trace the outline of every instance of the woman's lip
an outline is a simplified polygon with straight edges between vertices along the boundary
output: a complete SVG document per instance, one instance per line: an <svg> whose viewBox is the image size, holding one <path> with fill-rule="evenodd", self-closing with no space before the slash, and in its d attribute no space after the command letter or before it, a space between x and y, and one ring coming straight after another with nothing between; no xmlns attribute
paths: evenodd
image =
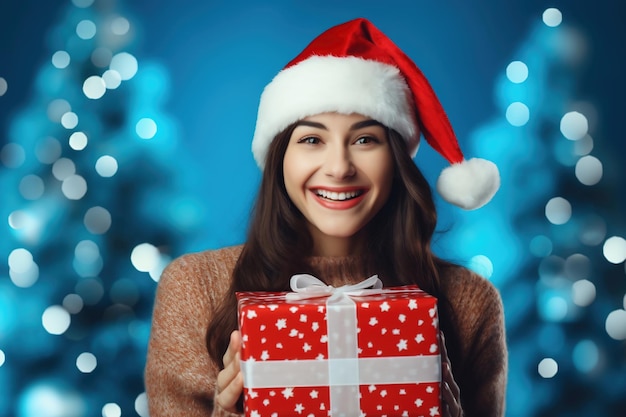
<svg viewBox="0 0 626 417"><path fill-rule="evenodd" d="M364 190L363 188L354 188L348 189L344 188L339 191L335 191L335 189L332 189L333 192L342 192L358 190L363 190L363 193L356 197L349 199L340 201L330 200L322 197L313 191L311 193L316 201L322 206L329 209L336 210L346 210L352 208L361 203L367 193L368 190ZM325 188L315 188L318 189L322 189L326 190L331 191L331 189Z"/></svg>

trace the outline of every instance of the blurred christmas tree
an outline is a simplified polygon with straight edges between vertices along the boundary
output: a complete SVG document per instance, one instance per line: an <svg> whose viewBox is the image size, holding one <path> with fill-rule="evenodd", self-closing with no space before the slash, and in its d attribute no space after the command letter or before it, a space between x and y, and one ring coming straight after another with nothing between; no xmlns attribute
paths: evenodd
<svg viewBox="0 0 626 417"><path fill-rule="evenodd" d="M472 141L474 153L495 161L501 170L502 189L490 204L477 212L464 214L459 229L450 237L471 243L458 251L463 259L471 259L470 266L490 278L501 290L505 306L510 360L507 406L507 416L623 416L626 409L626 310L626 285L624 265L626 250L624 211L614 193L624 189L624 177L612 150L616 143L602 127L602 118L592 103L581 101L577 95L591 45L579 31L562 23L562 15L558 9L547 9L526 42L517 52L497 85L497 100L505 115L476 132Z"/></svg>
<svg viewBox="0 0 626 417"><path fill-rule="evenodd" d="M0 217L9 220L0 228L0 258L9 260L0 270L0 417L49 417L147 415L143 385L143 371L154 291L160 272L170 258L185 251L190 236L200 220L200 207L188 191L194 184L189 170L182 173L179 168L190 164L178 146L176 124L161 110L168 93L167 72L156 63L140 62L131 52L139 39L138 27L127 18L115 0L72 0L48 39L52 59L40 66L31 102L12 119L7 144L1 149L0 196Z"/></svg>

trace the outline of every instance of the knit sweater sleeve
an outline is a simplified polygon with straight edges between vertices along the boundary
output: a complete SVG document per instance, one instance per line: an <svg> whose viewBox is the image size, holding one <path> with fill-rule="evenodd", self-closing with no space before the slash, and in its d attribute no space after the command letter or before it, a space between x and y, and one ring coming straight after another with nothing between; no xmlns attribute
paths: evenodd
<svg viewBox="0 0 626 417"><path fill-rule="evenodd" d="M150 417L182 416L191 417L230 417L236 415L214 406L214 395L216 378L219 370L209 357L205 342L206 331L214 307L227 289L232 268L237 257L229 250L186 255L175 260L164 270L158 285L155 299L145 372L145 383Z"/></svg>
<svg viewBox="0 0 626 417"><path fill-rule="evenodd" d="M496 288L488 280L460 267L449 281L448 295L452 310L449 314L450 324L445 334L452 365L452 373L460 389L461 401L465 417L504 417L507 370L507 353L504 322L504 313L500 295Z"/></svg>

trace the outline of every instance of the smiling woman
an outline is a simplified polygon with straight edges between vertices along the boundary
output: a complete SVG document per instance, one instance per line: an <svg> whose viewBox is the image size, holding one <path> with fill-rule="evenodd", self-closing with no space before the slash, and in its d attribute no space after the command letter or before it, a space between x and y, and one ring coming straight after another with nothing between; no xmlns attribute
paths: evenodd
<svg viewBox="0 0 626 417"><path fill-rule="evenodd" d="M321 279L321 287L352 288L369 276L379 275L375 287L416 286L437 299L437 310L424 307L434 340L426 349L436 359L435 367L426 373L411 357L384 357L385 369L411 368L413 386L423 378L438 384L424 390L441 401L427 406L420 395L407 395L396 414L494 417L503 415L507 356L501 299L493 284L469 270L435 257L430 247L437 220L431 188L413 160L421 135L451 164L441 175L437 188L447 201L470 210L487 204L499 186L498 170L491 162L479 159L465 160L442 106L422 73L403 52L366 19L356 19L325 31L271 81L262 94L251 150L263 175L246 241L243 245L181 256L167 267L159 281L146 369L146 385L151 417L182 415L189 416L284 415L363 415L367 399L360 406L358 393L349 396L358 406L343 414L336 407L348 397L328 395L329 387L311 389L301 372L282 366L290 383L271 392L260 410L247 403L259 395L252 380L268 380L248 371L250 360L241 361L243 343L253 342L239 332L237 294L253 291L289 291L291 279L308 273ZM423 319L410 321L400 313L398 329L380 331L399 352L424 342ZM328 386L363 385L376 391L376 386L361 381L353 361L334 358L321 366L331 375ZM352 338L337 330L330 308L324 322L311 325L331 351L330 341ZM301 387L310 388L305 396L323 402L314 409L292 399ZM285 317L278 317L269 325L283 331L287 326ZM280 413L270 398L280 392L284 408ZM264 337L256 341L282 350L282 344ZM380 402L399 407L382 388ZM398 395L406 395L396 379L389 387ZM411 340L394 340L401 330L411 334ZM303 340L302 350L309 353L313 340ZM272 356L265 349L258 359L265 363ZM403 308L414 311L418 306L414 299ZM374 317L362 326L375 326L379 321ZM292 339L299 339L299 331L289 328ZM359 333L353 321L348 334ZM384 301L380 312L389 312L389 305ZM307 315L301 314L299 323L307 323ZM247 318L257 317L252 310Z"/></svg>

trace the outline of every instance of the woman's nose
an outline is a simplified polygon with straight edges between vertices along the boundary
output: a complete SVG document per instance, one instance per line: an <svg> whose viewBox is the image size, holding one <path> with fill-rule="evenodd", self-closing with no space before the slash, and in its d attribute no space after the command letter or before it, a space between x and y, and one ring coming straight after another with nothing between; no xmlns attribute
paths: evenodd
<svg viewBox="0 0 626 417"><path fill-rule="evenodd" d="M356 172L356 170L349 152L345 147L334 147L328 150L325 160L324 168L326 176L338 179L342 179L353 176Z"/></svg>

